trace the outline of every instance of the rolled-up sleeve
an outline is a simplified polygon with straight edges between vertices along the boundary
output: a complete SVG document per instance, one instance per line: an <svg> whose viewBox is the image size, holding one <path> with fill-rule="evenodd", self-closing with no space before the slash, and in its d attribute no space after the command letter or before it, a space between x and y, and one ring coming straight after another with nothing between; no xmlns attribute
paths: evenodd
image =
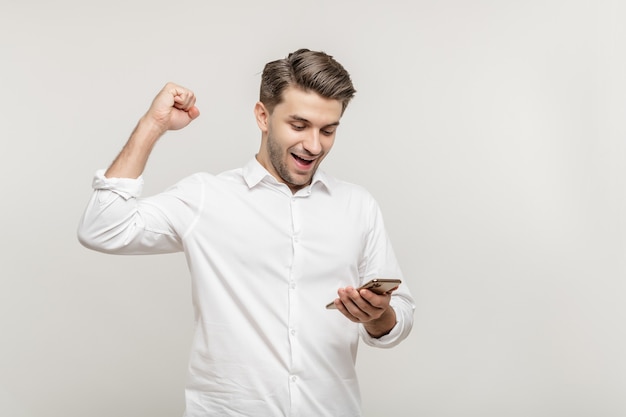
<svg viewBox="0 0 626 417"><path fill-rule="evenodd" d="M92 185L94 190L79 224L77 233L80 243L87 248L107 253L124 254L148 254L177 252L182 251L182 243L177 230L177 225L173 223L171 213L177 209L175 192L166 193L145 199L140 198L143 186L142 176L136 179L120 178L108 178L104 176L104 170L98 170L95 175Z"/></svg>

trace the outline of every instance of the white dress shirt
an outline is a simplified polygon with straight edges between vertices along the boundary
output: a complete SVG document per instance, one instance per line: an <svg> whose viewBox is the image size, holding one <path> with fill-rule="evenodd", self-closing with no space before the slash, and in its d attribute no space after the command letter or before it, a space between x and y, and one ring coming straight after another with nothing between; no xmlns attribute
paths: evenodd
<svg viewBox="0 0 626 417"><path fill-rule="evenodd" d="M372 278L403 278L387 235L378 205L364 188L334 179L319 170L310 185L293 194L287 186L276 181L254 158L245 167L215 175L201 173L188 177L164 192L148 198L140 198L143 179L105 178L103 170L97 172L93 184L95 190L79 226L79 240L87 247L107 253L148 254L184 251L191 274L195 327L186 392L186 417L227 416L267 416L356 417L361 415L360 394L354 366L359 338L372 347L392 347L406 338L412 328L414 304L405 282L392 296L391 304L396 313L397 323L390 333L377 339L369 336L362 325L353 323L336 310L325 310L325 305L337 297L337 288L359 285Z"/></svg>

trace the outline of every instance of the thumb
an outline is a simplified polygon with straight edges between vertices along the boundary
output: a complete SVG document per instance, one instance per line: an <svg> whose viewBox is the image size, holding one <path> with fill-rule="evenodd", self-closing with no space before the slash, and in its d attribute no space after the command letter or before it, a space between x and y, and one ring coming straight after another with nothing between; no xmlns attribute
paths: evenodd
<svg viewBox="0 0 626 417"><path fill-rule="evenodd" d="M195 105L188 110L188 114L191 120L193 120L200 116L200 112L199 110Z"/></svg>

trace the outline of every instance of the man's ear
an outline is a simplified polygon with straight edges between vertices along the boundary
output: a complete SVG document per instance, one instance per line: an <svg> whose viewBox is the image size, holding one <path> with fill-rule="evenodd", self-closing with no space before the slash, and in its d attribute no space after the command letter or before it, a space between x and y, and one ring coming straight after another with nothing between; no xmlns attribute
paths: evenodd
<svg viewBox="0 0 626 417"><path fill-rule="evenodd" d="M268 132L269 118L270 115L263 103L259 101L255 104L254 111L256 121L258 126L263 133Z"/></svg>

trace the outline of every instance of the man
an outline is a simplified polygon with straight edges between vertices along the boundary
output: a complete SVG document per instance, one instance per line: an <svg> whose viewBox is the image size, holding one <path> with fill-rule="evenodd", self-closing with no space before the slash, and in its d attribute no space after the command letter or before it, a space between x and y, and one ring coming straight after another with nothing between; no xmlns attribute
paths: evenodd
<svg viewBox="0 0 626 417"><path fill-rule="evenodd" d="M354 289L371 278L402 278L378 205L364 188L334 179L317 168L332 148L343 111L355 93L348 72L328 54L301 49L265 66L262 76L260 99L253 110L262 135L259 152L245 167L215 175L200 173L187 178L161 194L141 199L142 173L155 143L166 131L183 128L200 115L192 91L169 82L159 93L106 173L98 170L93 185L95 190L79 226L79 239L84 246L107 253L146 254L185 251L192 279L195 328L186 393L186 417L215 416L360 416L360 395L354 367L359 339L374 347L393 347L407 337L412 327L414 303L404 283L395 291L382 294ZM324 308L333 297L336 310Z"/></svg>

